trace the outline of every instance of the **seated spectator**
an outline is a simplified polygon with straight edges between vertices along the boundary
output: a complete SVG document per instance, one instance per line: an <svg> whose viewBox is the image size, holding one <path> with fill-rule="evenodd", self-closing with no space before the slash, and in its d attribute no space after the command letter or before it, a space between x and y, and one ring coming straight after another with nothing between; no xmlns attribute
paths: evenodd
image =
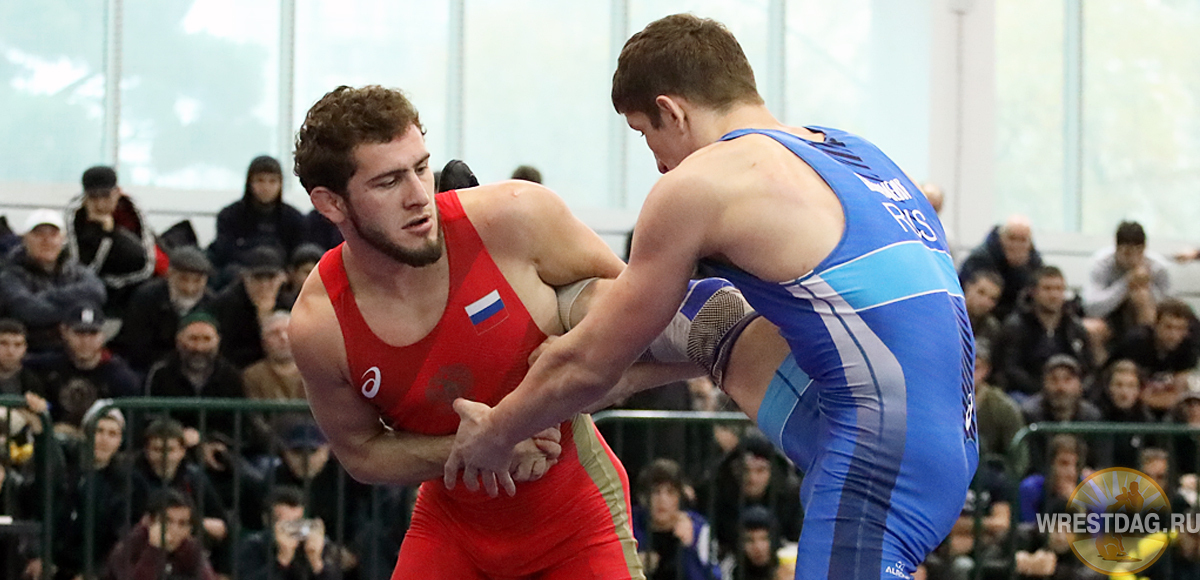
<svg viewBox="0 0 1200 580"><path fill-rule="evenodd" d="M27 422L41 424L40 414L49 408L45 400L46 392L44 380L36 373L24 364L27 348L26 331L24 325L14 319L0 319L0 394L9 395L25 395L28 409L20 409L16 411L24 414Z"/></svg>
<svg viewBox="0 0 1200 580"><path fill-rule="evenodd" d="M1134 327L1154 325L1156 304L1168 296L1170 283L1166 259L1157 253L1146 251L1146 233L1138 222L1124 221L1117 226L1115 246L1101 250L1093 256L1088 281L1083 290L1083 305L1087 316L1103 320L1107 326L1110 339L1120 339Z"/></svg>
<svg viewBox="0 0 1200 580"><path fill-rule="evenodd" d="M64 251L65 239L63 219L59 212L47 209L33 211L26 221L21 245L9 257L9 261L0 272L0 302L7 316L17 319L24 324L27 330L28 349L32 352L43 352L63 347L58 327L64 312L79 304L104 304L106 297L105 286L92 271L73 260L68 252Z"/></svg>
<svg viewBox="0 0 1200 580"><path fill-rule="evenodd" d="M536 183L542 183L542 174L537 168L530 165L519 165L514 171L511 176L511 179L528 181Z"/></svg>
<svg viewBox="0 0 1200 580"><path fill-rule="evenodd" d="M986 340L994 344L999 338L1001 330L1001 321L994 315L994 310L1003 288L1003 280L995 271L982 269L974 272L963 288L965 302L976 342Z"/></svg>
<svg viewBox="0 0 1200 580"><path fill-rule="evenodd" d="M238 368L242 369L263 358L261 323L277 310L287 309L280 296L280 291L286 279L283 261L279 253L271 248L261 247L246 253L245 269L241 272L237 281L231 284L216 297L211 305L212 312L222 331L222 354Z"/></svg>
<svg viewBox="0 0 1200 580"><path fill-rule="evenodd" d="M1003 321L1015 309L1020 292L1034 282L1034 274L1043 266L1042 259L1032 242L1032 229L1028 217L1015 215L1008 218L1005 223L992 229L982 244L974 249L963 263L959 272L960 280L965 284L977 270L985 269L997 272L1004 281L1003 290L995 308L997 318Z"/></svg>
<svg viewBox="0 0 1200 580"><path fill-rule="evenodd" d="M1103 421L1117 423L1150 424L1154 419L1141 400L1141 383L1140 372L1136 364L1128 360L1119 360L1110 365L1103 382L1104 389L1098 405L1101 411ZM1113 434L1101 436L1107 449L1107 456L1098 458L1097 466L1135 468L1141 449L1145 446L1147 438L1144 434Z"/></svg>
<svg viewBox="0 0 1200 580"><path fill-rule="evenodd" d="M371 496L371 488L348 477L332 456L329 443L314 422L307 420L293 425L284 432L282 454L264 478L277 486L291 486L304 490L306 494L304 500L305 512L309 517L320 518L326 525L328 530L340 530L341 534L333 536L336 541L355 537L364 523L359 519L363 516L364 504ZM344 485L344 493L341 500L344 506L344 520L338 521L339 485ZM354 562L363 560L363 554L355 554ZM349 575L351 566L343 565L343 571ZM339 478L344 478L344 483L339 484Z"/></svg>
<svg viewBox="0 0 1200 580"><path fill-rule="evenodd" d="M114 339L113 348L122 354L141 376L145 376L153 364L168 355L175 347L175 340L181 318L195 311L208 309L214 296L206 285L212 268L207 258L198 248L185 246L172 251L165 279L152 279L138 288L127 309L120 332Z"/></svg>
<svg viewBox="0 0 1200 580"><path fill-rule="evenodd" d="M728 555L721 561L721 577L730 580L776 580L780 564L777 552L780 546L778 525L770 511L761 506L750 506L743 510L740 519L741 542L739 551Z"/></svg>
<svg viewBox="0 0 1200 580"><path fill-rule="evenodd" d="M1082 441L1071 435L1060 434L1052 437L1049 446L1048 461L1043 465L1044 471L1030 475L1021 481L1019 490L1020 506L1020 521L1027 523L1036 522L1036 514L1059 513L1066 511L1072 494L1081 480L1083 460L1086 456L1086 446Z"/></svg>
<svg viewBox="0 0 1200 580"><path fill-rule="evenodd" d="M1144 386L1143 399L1156 418L1163 418L1187 388L1187 373L1198 365L1197 338L1194 331L1195 316L1189 304L1176 299L1166 299L1158 306L1155 324L1151 327L1135 327L1113 351L1113 359L1131 359L1148 378Z"/></svg>
<svg viewBox="0 0 1200 580"><path fill-rule="evenodd" d="M100 571L112 550L128 527L127 517L129 509L130 492L128 485L131 475L129 461L119 451L122 443L126 425L124 416L119 410L111 409L96 419L92 452L93 487L92 496L95 507L92 517L93 556L92 570ZM74 453L68 457L67 475L58 481L62 497L56 500L55 553L54 563L58 568L58 577L73 578L85 570L84 551L89 473L82 470L83 458ZM98 411L99 407L94 407L88 414Z"/></svg>
<svg viewBox="0 0 1200 580"><path fill-rule="evenodd" d="M246 254L255 248L270 247L283 256L290 256L296 247L305 240L305 219L301 213L282 199L282 171L278 160L268 156L260 156L251 161L248 169L243 198L225 207L218 213L215 238L208 248L209 255L217 271L219 287L234 279L238 267L251 265L246 263Z"/></svg>
<svg viewBox="0 0 1200 580"><path fill-rule="evenodd" d="M259 400L289 400L306 398L303 382L291 351L288 336L290 312L278 311L264 322L263 345L266 357L243 370L242 376L246 398ZM309 415L297 416L288 412L270 421L255 413L253 422L257 437L262 441L277 440L280 434L277 427L282 424L293 424Z"/></svg>
<svg viewBox="0 0 1200 580"><path fill-rule="evenodd" d="M316 266L324 254L324 250L311 243L306 243L297 247L290 258L287 272L287 278L281 290L280 302L284 304L287 310L290 310L309 275Z"/></svg>
<svg viewBox="0 0 1200 580"><path fill-rule="evenodd" d="M266 528L241 540L236 563L239 577L248 580L265 580L269 578L310 578L316 580L339 580L342 576L336 550L326 534L324 522L320 518L306 519L302 490L294 487L282 486L275 489L268 498L264 522Z"/></svg>
<svg viewBox="0 0 1200 580"><path fill-rule="evenodd" d="M114 580L157 580L167 574L172 578L204 580L218 579L200 542L195 536L193 504L185 495L174 489L158 491L149 506L149 510L139 523L119 543L109 558L107 578Z"/></svg>
<svg viewBox="0 0 1200 580"><path fill-rule="evenodd" d="M989 383L988 377L991 372L991 347L989 341L976 342L974 371L976 415L980 459L999 458L1003 461L1009 461L1010 444L1018 431L1026 425L1020 408L1015 401L998 388ZM1012 463L1012 469L1018 473L1023 473L1028 463L1027 451L1023 446Z"/></svg>
<svg viewBox="0 0 1200 580"><path fill-rule="evenodd" d="M1079 363L1069 355L1058 354L1051 357L1045 364L1042 375L1043 387L1041 392L1026 400L1022 405L1022 411L1027 424L1050 421L1069 422L1101 421L1101 412L1096 406L1082 397L1082 390ZM1032 466L1040 465L1044 458L1043 447L1039 439L1035 438L1030 441L1030 459ZM1099 461L1099 457L1092 457L1088 464L1092 466L1102 465Z"/></svg>
<svg viewBox="0 0 1200 580"><path fill-rule="evenodd" d="M773 445L761 435L745 435L733 453L729 454L717 473L717 478L713 486L713 527L722 555L737 550L739 540L738 523L741 511L745 506L758 505L770 510L779 524L781 537L792 542L798 541L803 517L799 503L799 479L790 463L776 451Z"/></svg>
<svg viewBox="0 0 1200 580"><path fill-rule="evenodd" d="M201 518L201 529L206 548L224 548L223 544L228 537L230 517L217 492L201 468L190 461L185 461L186 450L182 425L173 419L160 418L151 422L144 431L142 452L133 465L131 483L133 487L131 511L137 518L146 513L146 498L151 497L154 493L169 489L185 494Z"/></svg>
<svg viewBox="0 0 1200 580"><path fill-rule="evenodd" d="M29 366L45 378L47 398L50 408L50 415L59 431L81 436L82 419L89 408L99 399L139 395L139 386L137 376L123 359L108 349L103 329L106 319L103 311L98 305L82 304L71 308L60 327L65 350L29 358Z"/></svg>
<svg viewBox="0 0 1200 580"><path fill-rule="evenodd" d="M243 398L244 393L240 372L220 354L221 336L214 318L201 310L185 316L181 321L176 336L176 349L164 359L153 365L147 377L147 395L156 397ZM231 439L233 435L234 420L231 413L210 413L206 418L208 432L203 434L203 439L213 439L215 433L221 433ZM183 411L173 414L188 430L187 447L195 446L201 440L199 411Z"/></svg>
<svg viewBox="0 0 1200 580"><path fill-rule="evenodd" d="M1038 392L1042 385L1041 374L1046 361L1054 355L1061 354L1070 355L1076 362L1083 379L1090 379L1093 369L1088 334L1074 310L1067 307L1065 296L1066 282L1062 273L1057 267L1047 266L1038 270L1027 301L1005 321L999 341L994 343L994 362L998 373L997 382L1019 402Z"/></svg>
<svg viewBox="0 0 1200 580"><path fill-rule="evenodd" d="M668 459L653 460L638 476L639 504L632 513L633 529L648 580L708 580L721 577L715 561L715 554L708 522L698 513L684 509L685 487L681 469L677 463Z"/></svg>
<svg viewBox="0 0 1200 580"><path fill-rule="evenodd" d="M1165 493L1173 513L1185 513L1188 509L1190 504L1180 494L1178 485L1173 484L1171 477L1171 466L1169 454L1164 449L1153 447L1146 447L1140 452L1136 469L1154 480ZM1159 513L1161 521L1169 521L1169 515Z"/></svg>
<svg viewBox="0 0 1200 580"><path fill-rule="evenodd" d="M85 171L82 176L83 195L68 204L67 240L70 251L85 266L97 273L106 286L107 292L106 312L118 318L123 317L124 309L137 286L151 277L155 271L157 251L154 235L130 197L118 185L117 173L109 166L94 166Z"/></svg>
<svg viewBox="0 0 1200 580"><path fill-rule="evenodd" d="M307 214L305 219L306 223L306 241L315 245L323 250L328 250L342 243L343 239L341 233L333 223L326 218L318 211L314 209Z"/></svg>

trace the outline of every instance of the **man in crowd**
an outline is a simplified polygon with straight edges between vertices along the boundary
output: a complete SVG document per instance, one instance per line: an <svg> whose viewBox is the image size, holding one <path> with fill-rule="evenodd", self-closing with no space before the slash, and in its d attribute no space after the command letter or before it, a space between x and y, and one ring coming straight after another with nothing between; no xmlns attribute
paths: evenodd
<svg viewBox="0 0 1200 580"><path fill-rule="evenodd" d="M962 264L959 272L960 280L964 282L969 281L976 270L985 269L997 272L1004 281L1002 292L995 309L997 318L1003 320L1016 308L1020 293L1033 282L1035 273L1043 266L1042 258L1033 243L1031 222L1024 215L1012 215L1002 224L992 229L982 244L976 247Z"/></svg>
<svg viewBox="0 0 1200 580"><path fill-rule="evenodd" d="M59 327L63 313L80 304L104 304L106 297L105 286L92 271L72 259L69 252L64 251L65 239L63 217L57 210L39 209L32 212L26 220L21 245L0 272L0 302L6 315L22 322L27 328L29 352L42 352L62 347Z"/></svg>
<svg viewBox="0 0 1200 580"><path fill-rule="evenodd" d="M138 288L129 304L119 334L113 339L113 348L122 354L141 376L145 376L153 364L168 355L175 347L175 341L180 319L197 310L206 310L214 296L206 285L213 268L206 256L197 247L185 246L171 251L166 277L149 281Z"/></svg>
<svg viewBox="0 0 1200 580"><path fill-rule="evenodd" d="M67 213L69 217L67 241L70 251L78 260L101 278L107 289L106 313L121 318L129 300L139 284L149 279L155 271L158 253L154 235L130 197L119 188L116 172L109 166L93 166L82 174L83 196L69 205Z"/></svg>
<svg viewBox="0 0 1200 580"><path fill-rule="evenodd" d="M1146 251L1146 233L1138 222L1124 221L1118 225L1115 236L1115 246L1100 250L1093 257L1088 280L1083 291L1083 306L1087 316L1101 319L1106 323L1108 343L1119 343L1135 326L1150 326L1155 323L1156 305L1169 295L1170 283L1166 259L1157 253Z"/></svg>

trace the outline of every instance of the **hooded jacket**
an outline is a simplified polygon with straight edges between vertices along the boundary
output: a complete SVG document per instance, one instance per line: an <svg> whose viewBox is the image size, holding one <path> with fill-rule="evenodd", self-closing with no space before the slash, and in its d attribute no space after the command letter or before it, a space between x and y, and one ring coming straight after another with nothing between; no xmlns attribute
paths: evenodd
<svg viewBox="0 0 1200 580"><path fill-rule="evenodd" d="M259 246L273 246L288 258L297 246L305 241L305 218L297 209L282 200L282 194L273 204L265 205L258 202L253 195L251 180L255 174L265 173L282 174L279 162L268 156L260 156L253 160L248 169L242 198L222 209L217 217L215 238L207 250L214 267L220 270L232 263L238 262L245 252Z"/></svg>

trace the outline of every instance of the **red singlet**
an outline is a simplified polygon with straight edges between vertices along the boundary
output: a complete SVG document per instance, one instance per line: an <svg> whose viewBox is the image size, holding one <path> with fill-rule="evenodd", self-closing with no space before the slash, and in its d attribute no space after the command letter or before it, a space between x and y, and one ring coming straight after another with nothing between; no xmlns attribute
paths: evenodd
<svg viewBox="0 0 1200 580"><path fill-rule="evenodd" d="M481 578L610 579L643 578L629 522L629 487L626 473L586 414L561 424L563 455L541 480L518 484L515 497L490 498L483 492L468 492L462 484L450 492L437 479L421 485L412 520L392 578ZM350 372L360 396L376 407L384 421L398 431L435 435L453 435L460 421L450 404L459 396L493 405L518 385L528 370L528 356L545 338L496 265L463 210L454 190L436 197L449 265L449 297L440 321L428 335L409 346L397 347L386 344L371 331L357 306L344 269L341 245L325 255L318 266L343 334Z"/></svg>

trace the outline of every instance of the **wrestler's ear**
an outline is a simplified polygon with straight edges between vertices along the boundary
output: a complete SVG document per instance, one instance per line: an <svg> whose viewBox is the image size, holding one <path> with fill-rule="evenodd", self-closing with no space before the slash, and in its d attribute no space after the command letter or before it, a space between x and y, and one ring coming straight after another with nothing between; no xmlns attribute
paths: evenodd
<svg viewBox="0 0 1200 580"><path fill-rule="evenodd" d="M315 209L325 217L335 224L339 224L346 220L349 213L348 206L345 196L336 193L324 187L315 187L310 194L310 199Z"/></svg>
<svg viewBox="0 0 1200 580"><path fill-rule="evenodd" d="M654 101L659 111L662 125L682 130L686 128L688 118L679 98L667 95L658 95Z"/></svg>

